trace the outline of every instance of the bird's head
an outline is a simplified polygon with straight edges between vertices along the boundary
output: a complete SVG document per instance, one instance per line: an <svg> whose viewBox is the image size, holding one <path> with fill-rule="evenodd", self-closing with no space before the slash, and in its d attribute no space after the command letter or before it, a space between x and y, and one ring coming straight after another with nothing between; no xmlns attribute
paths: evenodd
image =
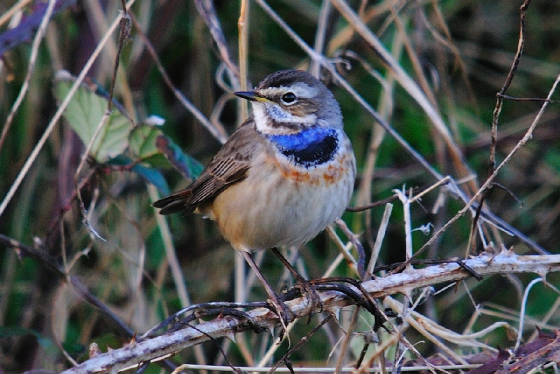
<svg viewBox="0 0 560 374"><path fill-rule="evenodd" d="M269 75L261 81L253 91L234 92L237 96L252 101L255 122L258 130L265 134L285 134L296 133L309 127L314 126L333 128L342 128L343 124L339 106L333 95L325 85L306 72L297 70L283 70Z"/></svg>

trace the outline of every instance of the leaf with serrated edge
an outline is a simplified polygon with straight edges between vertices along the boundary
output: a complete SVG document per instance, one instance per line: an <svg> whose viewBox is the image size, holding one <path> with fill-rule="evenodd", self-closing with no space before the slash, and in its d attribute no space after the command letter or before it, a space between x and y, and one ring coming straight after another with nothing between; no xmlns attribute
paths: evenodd
<svg viewBox="0 0 560 374"><path fill-rule="evenodd" d="M82 86L75 93L64 113L64 117L72 128L78 135L84 144L89 144L107 108L107 100L97 95L93 92ZM109 117L108 121L100 131L91 148L90 155L98 162L103 163L123 153L128 145L128 136L132 126L130 121L118 111L114 111ZM62 101L68 93L72 84L71 80L64 79L55 82L55 95L58 100Z"/></svg>

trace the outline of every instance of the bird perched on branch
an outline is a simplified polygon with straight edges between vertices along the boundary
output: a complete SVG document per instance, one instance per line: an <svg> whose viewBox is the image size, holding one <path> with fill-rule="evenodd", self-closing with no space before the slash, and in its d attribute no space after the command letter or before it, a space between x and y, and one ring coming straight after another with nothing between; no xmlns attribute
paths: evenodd
<svg viewBox="0 0 560 374"><path fill-rule="evenodd" d="M251 251L286 246L300 246L309 241L342 215L351 198L356 170L354 153L350 142L343 130L343 121L339 105L327 87L308 73L296 70L284 70L269 75L252 91L234 93L253 103L253 115L234 132L197 179L187 188L154 203L162 215L189 210L202 214L216 221L222 234L234 248L242 253L263 284L278 314L285 323L288 318L285 305L281 303L252 258Z"/></svg>

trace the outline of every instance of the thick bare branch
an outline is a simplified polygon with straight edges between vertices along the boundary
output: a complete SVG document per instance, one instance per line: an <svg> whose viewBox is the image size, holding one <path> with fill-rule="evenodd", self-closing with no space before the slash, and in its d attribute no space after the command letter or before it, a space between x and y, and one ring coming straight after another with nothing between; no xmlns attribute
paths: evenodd
<svg viewBox="0 0 560 374"><path fill-rule="evenodd" d="M226 317L199 324L136 343L96 356L76 367L67 370L62 374L77 374L115 372L132 367L141 363L162 358L213 338L231 337L234 333L251 329L248 322ZM470 276L461 266L454 262L404 272L377 279L364 282L362 287L373 296L378 298L397 293L404 293L413 289L449 282L462 280ZM560 255L539 255L519 256L507 250L497 255L485 254L465 260L464 264L480 275L487 276L496 274L529 272L543 275L560 269ZM279 322L277 316L266 308L259 308L246 312L257 326L267 329L277 326ZM335 309L350 305L352 303L340 293L335 291L318 292L324 309ZM285 303L299 319L319 310L310 310L306 297L302 297Z"/></svg>

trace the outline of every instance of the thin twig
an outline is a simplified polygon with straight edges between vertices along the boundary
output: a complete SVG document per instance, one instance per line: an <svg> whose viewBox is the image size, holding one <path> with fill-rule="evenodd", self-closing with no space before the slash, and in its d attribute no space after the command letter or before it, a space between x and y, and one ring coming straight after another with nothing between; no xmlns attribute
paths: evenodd
<svg viewBox="0 0 560 374"><path fill-rule="evenodd" d="M226 64L230 78L234 87L238 86L237 78L240 74L239 69L234 62L229 52L224 34L221 27L212 1L210 0L195 0L194 3L197 10L206 24L212 36L218 47L222 61Z"/></svg>
<svg viewBox="0 0 560 374"><path fill-rule="evenodd" d="M504 96L512 81L522 56L525 42L525 24L526 12L531 1L532 0L525 0L520 7L520 19L519 36L517 50L505 80L504 84L496 96L496 103L493 111L493 115L491 131L490 160L490 175L494 172L496 166L496 162L495 158L498 133L498 122L502 109Z"/></svg>
<svg viewBox="0 0 560 374"><path fill-rule="evenodd" d="M473 369L480 367L482 364L454 365L439 365L429 366L419 365L399 367L399 372L407 372L416 373L433 368L441 371L450 370ZM235 372L232 368L228 366L184 364L182 364L180 368L191 370L209 370L215 372ZM331 367L293 367L293 373L307 373L311 374L322 373L334 373L337 368ZM245 373L256 372L260 373L269 371L271 367L254 367L248 366L242 367L238 366L235 368ZM359 369L359 373L384 373L382 369L371 367L363 367ZM356 373L356 368L352 367L345 367L340 369L340 373L345 373L352 374ZM292 369L285 367L286 368L279 367L274 371L280 373L292 373ZM387 367L386 370L392 370L392 367Z"/></svg>
<svg viewBox="0 0 560 374"><path fill-rule="evenodd" d="M385 138L386 132L382 127L376 129L372 126L370 130L372 134L369 145L367 158L362 173L362 178L358 192L357 202L362 203L371 201L373 186L374 173L379 154L380 147ZM378 77L379 74L375 71L371 65L358 55L354 54L354 56L362 65L367 72L380 81L383 88L383 93L379 101L378 108L380 116L389 122L392 117L394 108L394 93L395 79L391 73L387 72L387 78ZM392 56L398 61L402 52L404 35L400 32L397 32L393 40L392 47ZM372 248L379 243L373 243L373 236L372 229L373 223L372 216L372 212L365 213L366 239ZM377 238L379 240L379 231Z"/></svg>
<svg viewBox="0 0 560 374"><path fill-rule="evenodd" d="M531 1L532 0L525 0L520 9L520 24L518 46L515 56L505 81L502 87L496 96L496 103L494 109L491 130L490 159L490 166L489 175L493 174L496 169L496 152L498 133L498 123L503 104L503 96L510 85L512 81L520 61L523 52L525 40L525 21L526 11ZM491 183L488 188L480 195L479 205L471 226L471 230L469 236L469 242L467 247L467 251L471 250L470 246L476 244L476 235L478 224L478 220L488 192L493 186Z"/></svg>
<svg viewBox="0 0 560 374"><path fill-rule="evenodd" d="M81 172L92 148L103 128L109 123L113 102L113 97L115 89L115 85L117 80L117 72L119 71L120 59L123 46L130 35L130 17L126 7L126 3L122 0L123 15L120 21L119 36L119 40L113 68L113 75L111 79L111 86L109 90L109 98L107 101L107 109L101 118L91 138L83 151L82 156L74 174L74 183L76 194L80 203L80 210L82 213L84 224L93 235L101 238L97 232L92 226L87 216L87 214L82 197L79 180Z"/></svg>
<svg viewBox="0 0 560 374"><path fill-rule="evenodd" d="M319 279L331 277L335 269L342 261L344 257L342 253L339 253L335 259L331 264L327 270L326 270ZM272 358L273 354L277 351L280 346L279 344L272 344L266 353L259 362L257 366L262 368ZM288 325L286 334L287 333L288 335L295 325L297 321L294 321ZM351 245L349 242L346 246L340 242L341 245L346 248L340 252L348 252Z"/></svg>
<svg viewBox="0 0 560 374"><path fill-rule="evenodd" d="M38 261L48 269L56 274L60 279L65 281L72 285L77 294L83 298L89 303L96 307L119 327L120 332L129 337L133 336L134 332L114 313L100 300L88 290L86 286L76 277L67 274L62 266L52 257L45 251L31 247L0 233L0 243L12 248L21 256L28 256Z"/></svg>
<svg viewBox="0 0 560 374"><path fill-rule="evenodd" d="M458 362L464 365L469 363L459 355L454 352L447 346L440 341L437 337L432 334L421 324L410 315L407 312L407 315L403 315L403 318L415 329L424 337L432 342L436 346L450 357L452 357ZM398 313L404 307L406 303L400 303L393 298L388 297L384 301L384 303L389 305L394 311Z"/></svg>
<svg viewBox="0 0 560 374"><path fill-rule="evenodd" d="M349 266L355 270L358 274L358 262L352 255L349 250L350 246L346 246L340 238L333 227L327 225L326 231L329 236L334 242L337 246L341 254L346 260Z"/></svg>
<svg viewBox="0 0 560 374"><path fill-rule="evenodd" d="M532 287L538 283L544 280L540 277L532 280L527 286L525 290L520 312L519 317L519 324L517 337L515 346L513 351L516 352L520 346L522 337L523 336L523 332L525 317L526 306L529 293Z"/></svg>
<svg viewBox="0 0 560 374"><path fill-rule="evenodd" d="M289 36L299 46L314 60L318 60L324 68L328 70L335 79L376 121L382 127L416 160L436 179L440 180L444 177L391 126L371 107L363 97L359 95L353 87L337 72L328 59L321 55L317 55L313 49L297 34L285 22L264 0L255 0L261 7ZM379 41L359 19L352 10L345 3L341 5L354 27L359 27L367 41L378 47L376 51L382 56L384 61L388 58L393 62L394 73L406 82L410 82L415 89L406 87L414 92L409 92L418 102L432 120L443 126L441 131L447 131L442 119L435 111L412 80L387 52ZM482 218L486 221L515 236L540 253L547 253L544 249L524 234L507 223L486 209L482 213ZM451 183L448 190L466 203L470 200L465 193L457 187L457 183ZM330 0L335 4L339 4L340 0ZM470 171L467 175L473 175ZM354 25L356 21L358 26Z"/></svg>
<svg viewBox="0 0 560 374"><path fill-rule="evenodd" d="M457 344L485 349L495 352L499 350L475 339L483 338L491 332L498 328L505 327L511 329L511 326L505 322L497 322L486 328L474 333L468 334L460 334L446 328L434 321L411 308L407 321L415 328L419 326L426 331L449 342ZM384 300L385 304L396 310L402 309L402 304L394 298L389 297ZM416 324L411 323L411 318L415 320Z"/></svg>
<svg viewBox="0 0 560 374"><path fill-rule="evenodd" d="M348 207L347 206L346 211L353 212L359 212L367 210L390 203L399 198L396 194L381 200L376 201L372 203L361 206L353 207Z"/></svg>
<svg viewBox="0 0 560 374"><path fill-rule="evenodd" d="M417 79L422 90L426 97L434 108L437 108L437 101L426 76L421 62L411 41L406 30L404 23L401 19L399 14L393 6L391 10L393 16L393 20L397 30L403 35L403 40L404 46L409 58Z"/></svg>
<svg viewBox="0 0 560 374"><path fill-rule="evenodd" d="M548 105L548 101L545 101L528 129L521 140L513 148L499 165L495 169L493 173L488 178L475 194L460 211L443 226L435 232L429 240L417 251L416 255L417 255L430 245L455 222L467 212L474 203L486 190L493 182L501 170L517 152L520 148L526 144L531 138L534 130L538 124L545 110ZM551 87L546 99L550 99L556 90L557 86L560 82L560 73Z"/></svg>
<svg viewBox="0 0 560 374"><path fill-rule="evenodd" d="M81 84L89 70L119 24L123 14L119 14L111 25L104 36L100 41L82 69L68 93L60 105L31 153L28 157L22 168L6 194L0 205L0 217L3 214L7 206L13 197L20 185L23 179L27 174L42 148L58 122L64 111L66 109L78 88ZM127 4L129 8L136 0L129 0Z"/></svg>
<svg viewBox="0 0 560 374"><path fill-rule="evenodd" d="M352 336L358 320L359 310L360 312L360 308L358 305L353 311L351 316L350 321L345 334L343 338L342 343L339 350L339 355L337 359L335 373L340 374L342 369L347 352L349 343Z"/></svg>
<svg viewBox="0 0 560 374"><path fill-rule="evenodd" d="M556 103L559 101L555 100L551 100L543 98L535 97L516 97L509 95L497 93L499 94L496 94L503 98L508 100L522 102L540 102L547 101L551 103Z"/></svg>
<svg viewBox="0 0 560 374"><path fill-rule="evenodd" d="M249 45L248 41L249 29L249 22L250 2L247 0L242 0L240 7L240 14L238 20L239 62L240 87L242 91L247 91L248 61L248 53ZM246 120L248 116L248 100L240 100L239 104L241 107L240 123Z"/></svg>
<svg viewBox="0 0 560 374"><path fill-rule="evenodd" d="M375 242L370 258L367 268L367 273L372 276L375 266L377 262L383 241L392 211L393 205L389 203L387 203L378 229L378 233Z"/></svg>
<svg viewBox="0 0 560 374"><path fill-rule="evenodd" d="M344 233L353 245L358 255L357 267L359 278L363 278L365 274L366 259L365 256L365 250L357 235L353 233L347 225L345 221L341 219L337 219L336 222L337 226L341 228Z"/></svg>
<svg viewBox="0 0 560 374"><path fill-rule="evenodd" d="M410 210L410 202L412 191L407 192L405 187L403 186L402 190L397 189L392 192L396 193L403 206L404 227L405 235L405 255L407 266L407 270L411 269L410 259L413 257L412 238L412 228Z"/></svg>
<svg viewBox="0 0 560 374"><path fill-rule="evenodd" d="M0 27L12 17L19 11L32 1L30 0L21 0L16 3L9 9L0 16Z"/></svg>
<svg viewBox="0 0 560 374"><path fill-rule="evenodd" d="M120 21L120 31L118 40L118 44L117 53L116 53L109 94L108 104L107 111L111 113L115 86L120 63L120 58L122 51L124 45L130 35L131 23L130 17L126 5L125 0L121 0L123 9L123 16Z"/></svg>
<svg viewBox="0 0 560 374"><path fill-rule="evenodd" d="M252 328L243 321L224 318L198 324L196 329L186 328L171 332L159 337L152 338L98 355L76 367L63 372L67 374L110 371L115 372L130 366L176 352L209 339L202 331L215 338ZM409 271L362 283L363 288L373 297L380 297L421 287L463 279L470 276L455 262ZM485 254L465 260L466 264L479 274L486 276L493 274L524 272L539 273L548 273L560 270L560 255L538 256L540 255L518 256L508 251L495 255ZM277 315L265 308L258 308L247 312L252 321L260 328L267 329L278 325L279 321ZM335 291L319 291L319 295L323 309L333 309L348 305L350 301L343 295ZM310 313L319 311L320 305L314 311L309 308L307 297L303 296L285 303L298 319L305 317Z"/></svg>
<svg viewBox="0 0 560 374"><path fill-rule="evenodd" d="M316 30L315 36L314 47L315 53L322 54L324 49L327 29L329 25L329 17L331 13L331 5L330 0L323 0L322 3ZM317 78L320 78L320 64L314 60L311 65L309 71L313 75Z"/></svg>
<svg viewBox="0 0 560 374"><path fill-rule="evenodd" d="M224 129L209 121L199 109L195 106L181 93L179 89L175 87L161 62L157 53L135 18L133 14L130 14L136 30L141 39L144 41L147 50L153 59L164 81L168 87L181 104L190 112L194 115L194 116L216 139L222 143L225 143L227 136Z"/></svg>
<svg viewBox="0 0 560 374"><path fill-rule="evenodd" d="M28 67L24 80L17 97L11 108L4 124L0 138L0 150L1 150L16 113L23 101L27 92L37 59L39 49L48 25L52 16L56 0L49 0L47 8L33 41Z"/></svg>
<svg viewBox="0 0 560 374"><path fill-rule="evenodd" d="M332 319L332 314L328 314L322 321L303 337L286 352L282 357L282 358L277 361L277 363L272 366L268 372L270 374L272 374L277 371L282 362L288 359L291 354L301 348L305 344L309 341L310 337L314 335L320 328Z"/></svg>
<svg viewBox="0 0 560 374"><path fill-rule="evenodd" d="M418 194L411 197L410 199L410 203L413 203L420 199L426 194L432 191L442 185L447 184L451 181L451 177L450 176L446 176L446 177L441 179L437 182L428 187Z"/></svg>
<svg viewBox="0 0 560 374"><path fill-rule="evenodd" d="M161 235L173 279L183 309L191 305L191 302L184 277L179 264L169 228L166 219L161 215L156 213L154 208L154 212ZM203 364L207 363L202 346L197 346L195 349L195 355L199 363ZM155 201L159 198L156 187L148 183L147 186L151 201Z"/></svg>
<svg viewBox="0 0 560 374"><path fill-rule="evenodd" d="M393 73L396 81L406 90L424 111L434 126L437 131L445 141L460 176L472 174L468 166L465 162L461 151L455 142L440 114L416 83L395 60L391 54L386 49L381 42L362 21L359 17L345 1L341 0L330 0L333 4L343 16L363 39L373 48L380 59Z"/></svg>

